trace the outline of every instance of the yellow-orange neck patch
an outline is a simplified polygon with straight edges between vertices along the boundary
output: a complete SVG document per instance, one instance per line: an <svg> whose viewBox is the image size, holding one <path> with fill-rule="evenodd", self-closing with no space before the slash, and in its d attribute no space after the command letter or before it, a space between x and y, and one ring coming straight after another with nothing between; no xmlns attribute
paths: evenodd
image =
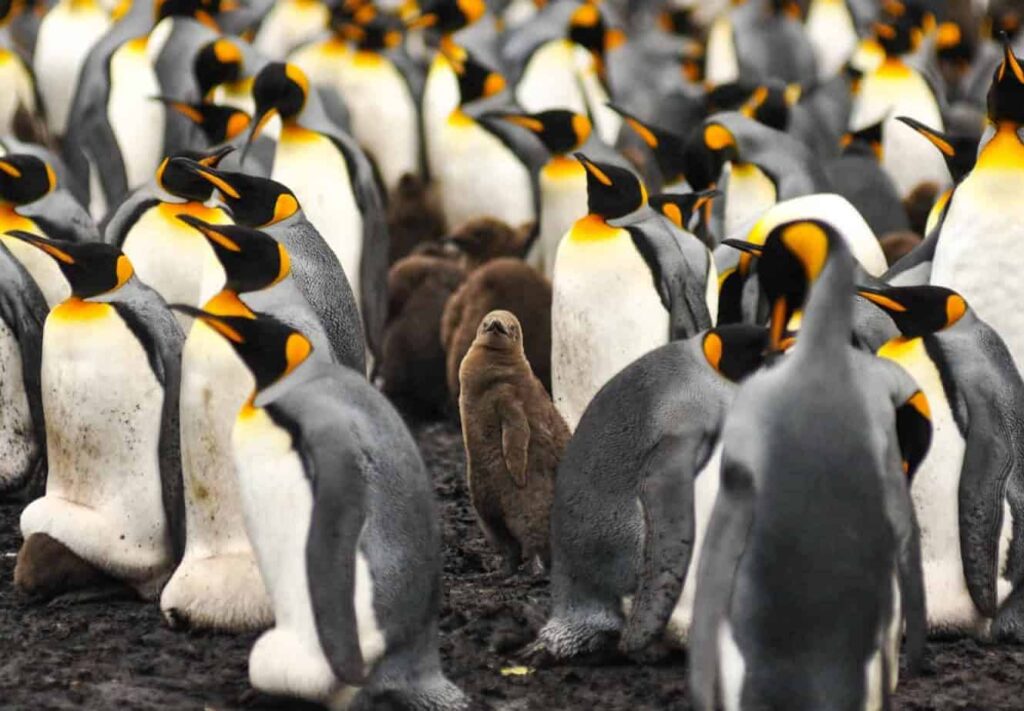
<svg viewBox="0 0 1024 711"><path fill-rule="evenodd" d="M114 309L109 304L92 302L73 296L53 308L49 317L60 321L71 322L93 321L108 317Z"/></svg>
<svg viewBox="0 0 1024 711"><path fill-rule="evenodd" d="M569 235L570 239L580 242L593 241L600 241L610 239L616 237L623 229L615 227L610 225L601 217L597 215L588 215L576 222L571 229Z"/></svg>

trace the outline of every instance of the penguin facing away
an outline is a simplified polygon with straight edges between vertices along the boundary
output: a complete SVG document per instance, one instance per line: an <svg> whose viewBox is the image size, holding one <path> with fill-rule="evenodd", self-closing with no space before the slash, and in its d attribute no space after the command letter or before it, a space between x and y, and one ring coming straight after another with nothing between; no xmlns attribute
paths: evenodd
<svg viewBox="0 0 1024 711"><path fill-rule="evenodd" d="M16 230L8 235L32 245L56 261L73 289L70 297L53 308L44 325L41 374L42 402L47 430L48 475L45 496L31 503L22 513L23 553L32 550L34 536L47 536L61 543L64 557L77 559L130 586L145 599L155 598L180 556L184 537L178 423L179 366L183 336L176 320L158 295L135 278L130 262L117 248L101 243L74 243L52 240ZM16 581L34 569L37 576L47 568L58 571L56 563L19 555ZM61 582L42 575L34 580L42 589Z"/></svg>
<svg viewBox="0 0 1024 711"><path fill-rule="evenodd" d="M1024 630L1020 588L1024 551L1021 543L1024 496L1019 410L1024 394L1024 385L1001 338L955 292L939 287L919 286L899 288L859 287L860 295L884 311L896 323L901 335L882 345L877 354L901 365L917 381L928 400L933 424L933 444L915 477L911 491L921 531L922 555L929 629L934 634L988 633L989 621L994 639L1020 639Z"/></svg>
<svg viewBox="0 0 1024 711"><path fill-rule="evenodd" d="M256 318L217 316L183 306L227 340L253 373L257 387L235 419L233 445L246 526L274 604L276 626L257 640L249 657L250 682L260 691L337 705L370 706L390 701L406 708L467 709L464 694L442 675L438 650L437 614L440 601L440 533L429 480L416 446L397 412L360 374L336 365L308 361L312 346L306 338L272 318L257 314Z"/></svg>

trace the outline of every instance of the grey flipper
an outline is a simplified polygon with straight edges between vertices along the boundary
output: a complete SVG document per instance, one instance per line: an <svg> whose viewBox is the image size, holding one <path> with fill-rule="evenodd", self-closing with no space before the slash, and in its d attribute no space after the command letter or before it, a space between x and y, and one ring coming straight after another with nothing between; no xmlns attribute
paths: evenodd
<svg viewBox="0 0 1024 711"><path fill-rule="evenodd" d="M718 635L721 622L727 617L732 597L737 570L754 521L754 505L755 491L753 474L739 463L725 460L721 474L721 487L712 512L700 558L693 618L689 639L689 686L694 708L704 711L714 711L717 707L715 690L718 677Z"/></svg>
<svg viewBox="0 0 1024 711"><path fill-rule="evenodd" d="M171 541L172 556L175 563L180 561L184 550L186 526L183 492L180 448L179 405L181 356L185 336L176 318L159 294L144 284L137 278L132 278L128 283L107 297L97 297L94 301L109 301L146 349L154 375L164 388L163 413L159 445L159 453L162 497Z"/></svg>
<svg viewBox="0 0 1024 711"><path fill-rule="evenodd" d="M363 219L363 244L360 268L361 312L368 349L379 358L381 353L384 327L387 315L387 277L390 243L383 201L374 176L372 166L360 148L346 134L335 132L328 136L345 158L349 172L353 194Z"/></svg>
<svg viewBox="0 0 1024 711"><path fill-rule="evenodd" d="M931 266L939 236L940 228L936 227L918 246L891 266L889 270L880 278L894 286L912 286L929 284L931 276Z"/></svg>
<svg viewBox="0 0 1024 711"><path fill-rule="evenodd" d="M293 277L297 286L321 322L337 362L348 366L361 373L366 373L366 346L361 319L351 288L337 257L302 212L283 222L263 229L265 232L284 245L291 257Z"/></svg>
<svg viewBox="0 0 1024 711"><path fill-rule="evenodd" d="M16 211L20 214L31 219L50 237L75 242L100 241L100 232L92 219L86 211L67 190L55 190L40 200L25 206L19 206Z"/></svg>
<svg viewBox="0 0 1024 711"><path fill-rule="evenodd" d="M100 226L103 241L119 248L123 246L128 234L145 213L152 208L160 204L160 200L156 196L152 184L141 187L129 195L115 209L112 205Z"/></svg>
<svg viewBox="0 0 1024 711"><path fill-rule="evenodd" d="M12 256L5 246L0 243L0 318L12 331L18 340L25 393L32 419L35 437L39 447L38 462L26 474L30 476L35 470L45 474L46 436L41 396L42 331L49 309L41 292L19 261ZM37 489L45 482L25 480L16 484L18 488Z"/></svg>

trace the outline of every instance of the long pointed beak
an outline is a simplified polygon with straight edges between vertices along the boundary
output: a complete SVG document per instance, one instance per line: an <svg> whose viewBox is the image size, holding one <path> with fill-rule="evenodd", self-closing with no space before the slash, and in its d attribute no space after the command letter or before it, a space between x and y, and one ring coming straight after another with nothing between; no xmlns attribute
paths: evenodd
<svg viewBox="0 0 1024 711"><path fill-rule="evenodd" d="M943 153L946 157L954 157L955 151L947 135L924 124L912 118L905 116L899 116L895 119L913 129L924 137Z"/></svg>
<svg viewBox="0 0 1024 711"><path fill-rule="evenodd" d="M11 230L4 233L5 235L26 243L42 251L58 261L67 264L75 264L74 257L58 247L48 239L41 236L22 230Z"/></svg>
<svg viewBox="0 0 1024 711"><path fill-rule="evenodd" d="M181 303L169 304L171 310L191 316L202 321L216 331L226 339L235 343L244 343L244 339L238 331L233 328L226 322L217 316L203 310Z"/></svg>
<svg viewBox="0 0 1024 711"><path fill-rule="evenodd" d="M267 123L277 112L276 107L263 108L257 107L257 110L253 118L253 122L248 136L245 143L240 159L240 163L244 164L250 148L253 143Z"/></svg>
<svg viewBox="0 0 1024 711"><path fill-rule="evenodd" d="M208 182L224 195L231 198L236 199L240 199L240 193L227 180L223 173L212 167L186 158L178 157L172 159L172 163L176 161L179 166Z"/></svg>
<svg viewBox="0 0 1024 711"><path fill-rule="evenodd" d="M744 240L732 239L725 239L721 243L733 248L759 257L763 251L763 246L752 243Z"/></svg>
<svg viewBox="0 0 1024 711"><path fill-rule="evenodd" d="M209 168L215 168L224 158L235 150L235 147L231 145L226 145L207 155L198 161L199 164Z"/></svg>
<svg viewBox="0 0 1024 711"><path fill-rule="evenodd" d="M777 352L783 350L783 338L788 321L788 304L786 298L784 297L778 297L772 305L769 334L770 338L769 347L770 351Z"/></svg>

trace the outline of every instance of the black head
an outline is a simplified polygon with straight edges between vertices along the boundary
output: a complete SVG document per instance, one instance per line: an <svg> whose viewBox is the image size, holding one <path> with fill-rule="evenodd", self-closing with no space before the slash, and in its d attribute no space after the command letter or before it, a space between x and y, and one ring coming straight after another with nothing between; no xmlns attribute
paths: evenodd
<svg viewBox="0 0 1024 711"><path fill-rule="evenodd" d="M580 5L571 15L568 32L568 36L570 40L580 45L598 57L603 57L606 47L607 36L606 38L607 28L602 13L596 4L587 2Z"/></svg>
<svg viewBox="0 0 1024 711"><path fill-rule="evenodd" d="M269 315L256 313L254 318L239 316L217 316L186 305L174 304L171 308L199 319L227 340L255 377L257 390L265 389L292 372L308 358L313 348L311 342L301 333L291 328Z"/></svg>
<svg viewBox="0 0 1024 711"><path fill-rule="evenodd" d="M590 137L593 125L587 116L566 110L557 109L531 114L501 113L486 114L485 117L499 119L525 128L535 134L540 139L551 154L560 155L570 153L580 148Z"/></svg>
<svg viewBox="0 0 1024 711"><path fill-rule="evenodd" d="M72 296L83 299L101 295L118 289L130 279L134 273L130 260L115 246L99 242L75 242L50 239L19 230L14 230L5 233L9 236L32 245L52 258L70 284Z"/></svg>
<svg viewBox="0 0 1024 711"><path fill-rule="evenodd" d="M607 104L610 108L623 117L625 122L644 142L653 152L664 182L669 183L675 183L686 179L685 162L685 141L683 137L673 132L655 125L643 122L625 110L613 104Z"/></svg>
<svg viewBox="0 0 1024 711"><path fill-rule="evenodd" d="M379 52L399 47L404 39L401 27L393 17L377 13L372 5L364 7L358 14L373 12L373 17L365 22L357 22L343 23L337 27L339 34L354 43L362 51Z"/></svg>
<svg viewBox="0 0 1024 711"><path fill-rule="evenodd" d="M264 233L254 229L237 225L218 225L210 224L186 214L179 214L178 219L197 230L206 238L224 269L226 276L225 289L240 293L257 291L271 287L286 277L290 271L290 261L286 248Z"/></svg>
<svg viewBox="0 0 1024 711"><path fill-rule="evenodd" d="M988 9L988 22L989 28L987 34L990 38L998 39L1004 36L1012 41L1016 39L1022 27L1023 14L1019 4L1013 0L1006 2L990 2Z"/></svg>
<svg viewBox="0 0 1024 711"><path fill-rule="evenodd" d="M758 279L770 306L770 347L773 352L784 349L783 337L792 316L804 306L811 287L824 269L833 240L841 239L830 225L816 220L798 220L780 224L770 231L764 243L760 246L749 242L727 239L723 243L759 257L757 271Z"/></svg>
<svg viewBox="0 0 1024 711"><path fill-rule="evenodd" d="M243 57L240 47L231 40L225 38L221 38L208 43L202 47L194 59L193 72L200 90L200 96L207 97L214 88L222 84L238 81L242 77Z"/></svg>
<svg viewBox="0 0 1024 711"><path fill-rule="evenodd" d="M688 229L694 215L699 213L703 210L709 210L714 199L722 194L714 188L702 191L679 194L675 193L664 193L653 196L649 199L650 205L681 229Z"/></svg>
<svg viewBox="0 0 1024 711"><path fill-rule="evenodd" d="M476 22L486 13L486 2L482 0L424 0L419 6L407 13L408 19L407 23L410 28L432 28L445 35L453 33Z"/></svg>
<svg viewBox="0 0 1024 711"><path fill-rule="evenodd" d="M966 27L954 21L946 21L937 26L935 36L935 42L937 57L943 62L957 64L966 70L975 57L977 49L977 33L969 31Z"/></svg>
<svg viewBox="0 0 1024 711"><path fill-rule="evenodd" d="M664 31L674 35L689 37L698 37L703 30L694 20L693 13L694 7L670 7L661 11L658 17L658 26Z"/></svg>
<svg viewBox="0 0 1024 711"><path fill-rule="evenodd" d="M203 179L194 172L183 167L183 161L174 158L186 159L206 168L216 168L220 161L235 149L229 145L205 153L190 151L182 151L173 158L165 158L157 170L156 176L158 184L165 190L175 196L195 202L205 202L212 196L212 188L210 183Z"/></svg>
<svg viewBox="0 0 1024 711"><path fill-rule="evenodd" d="M738 144L735 136L726 126L716 121L709 121L703 125L703 142L705 147L715 158L718 163L722 163L738 159Z"/></svg>
<svg viewBox="0 0 1024 711"><path fill-rule="evenodd" d="M932 433L932 423L929 403L922 391L918 390L904 403L896 409L896 430L901 454L903 471L910 481L927 454L931 443Z"/></svg>
<svg viewBox="0 0 1024 711"><path fill-rule="evenodd" d="M463 106L479 99L491 97L503 91L506 87L506 83L502 75L475 60L473 56L468 53L462 58L449 57L457 75L460 94L460 102Z"/></svg>
<svg viewBox="0 0 1024 711"><path fill-rule="evenodd" d="M590 214L597 215L605 219L616 219L632 213L647 203L646 190L639 178L627 169L605 163L596 163L589 160L583 153L576 153L575 157L585 167L587 174L588 209Z"/></svg>
<svg viewBox="0 0 1024 711"><path fill-rule="evenodd" d="M220 199L229 210L235 223L252 228L261 228L270 226L291 217L299 211L300 207L295 195L285 186L270 179L241 173L223 171L201 165L196 162L185 159L175 158L171 162L180 162L182 168L190 171L218 190Z"/></svg>
<svg viewBox="0 0 1024 711"><path fill-rule="evenodd" d="M56 188L57 182L55 173L47 163L37 157L26 154L9 154L0 158L0 200L17 205L25 205L36 201L50 193Z"/></svg>
<svg viewBox="0 0 1024 711"><path fill-rule="evenodd" d="M496 310L488 313L481 321L478 327L475 344L494 350L505 350L523 352L523 336L521 326L516 316L508 311Z"/></svg>
<svg viewBox="0 0 1024 711"><path fill-rule="evenodd" d="M1024 123L1024 69L1004 36L1003 60L995 72L987 97L988 119L995 123L1007 121L1019 124Z"/></svg>
<svg viewBox="0 0 1024 711"><path fill-rule="evenodd" d="M880 21L874 23L873 28L875 38L889 57L900 56L915 51L922 41L923 33L914 13L910 12L904 12L898 16L887 12L882 15ZM894 11L897 3L892 3Z"/></svg>
<svg viewBox="0 0 1024 711"><path fill-rule="evenodd" d="M978 139L974 137L960 135L951 136L930 127L912 118L901 116L896 119L912 128L925 138L941 152L954 182L959 182L973 167L976 161Z"/></svg>
<svg viewBox="0 0 1024 711"><path fill-rule="evenodd" d="M187 118L200 128L210 145L218 145L232 140L243 133L251 125L251 118L246 112L231 106L203 103L198 104L176 101L163 97L157 98L170 108Z"/></svg>
<svg viewBox="0 0 1024 711"><path fill-rule="evenodd" d="M746 101L740 108L740 113L765 125L780 131L786 131L789 124L791 107L797 103L801 94L801 87L795 84L787 86L779 82L773 82L763 85L757 86Z"/></svg>
<svg viewBox="0 0 1024 711"><path fill-rule="evenodd" d="M235 3L221 0L155 0L154 7L156 22L168 17L183 17L192 18L213 29L219 29L216 22L213 18L220 12L232 9Z"/></svg>
<svg viewBox="0 0 1024 711"><path fill-rule="evenodd" d="M882 133L884 120L843 135L840 142L844 155L850 154L872 156L878 161L882 161Z"/></svg>
<svg viewBox="0 0 1024 711"><path fill-rule="evenodd" d="M710 365L725 377L735 382L739 382L758 369L764 363L766 350L768 345L768 328L745 324L734 324L714 328L706 332L702 339L702 349L705 357Z"/></svg>
<svg viewBox="0 0 1024 711"><path fill-rule="evenodd" d="M304 108L310 92L309 79L297 65L273 62L266 65L255 78L252 91L256 107L254 121L249 138L250 144L272 115L276 113L285 121L297 117Z"/></svg>
<svg viewBox="0 0 1024 711"><path fill-rule="evenodd" d="M960 320L969 309L965 301L956 291L936 286L888 287L871 287L863 286L858 288L858 294L886 312L897 326L903 336L910 338L919 338L941 331L952 326Z"/></svg>

